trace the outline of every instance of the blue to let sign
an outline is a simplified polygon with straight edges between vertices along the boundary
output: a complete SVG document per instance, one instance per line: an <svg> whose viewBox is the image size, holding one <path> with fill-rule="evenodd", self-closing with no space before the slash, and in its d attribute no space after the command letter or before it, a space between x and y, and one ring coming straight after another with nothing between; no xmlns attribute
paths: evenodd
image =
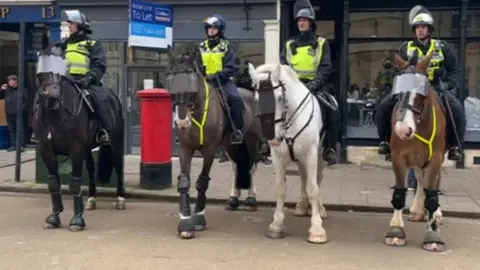
<svg viewBox="0 0 480 270"><path fill-rule="evenodd" d="M130 4L129 45L132 46L156 48L165 48L169 45L172 45L172 40L173 32L172 28L173 24L173 10L171 6L154 3L149 3L141 1L131 0Z"/></svg>

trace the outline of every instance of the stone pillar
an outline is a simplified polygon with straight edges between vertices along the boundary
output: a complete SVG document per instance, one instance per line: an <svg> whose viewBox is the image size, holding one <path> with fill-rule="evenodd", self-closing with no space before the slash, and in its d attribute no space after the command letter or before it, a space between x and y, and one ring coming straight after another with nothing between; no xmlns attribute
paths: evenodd
<svg viewBox="0 0 480 270"><path fill-rule="evenodd" d="M279 20L264 20L264 29L265 51L265 63L272 64L279 63L280 47L280 24Z"/></svg>
<svg viewBox="0 0 480 270"><path fill-rule="evenodd" d="M60 38L62 39L67 37L69 36L68 23L63 21L62 20L60 28L61 30Z"/></svg>

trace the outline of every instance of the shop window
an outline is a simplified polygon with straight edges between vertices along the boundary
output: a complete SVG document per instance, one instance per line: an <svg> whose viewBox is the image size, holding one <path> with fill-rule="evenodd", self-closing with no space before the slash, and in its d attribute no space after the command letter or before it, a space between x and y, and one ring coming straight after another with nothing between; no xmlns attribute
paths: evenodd
<svg viewBox="0 0 480 270"><path fill-rule="evenodd" d="M137 64L142 65L158 65L163 66L168 65L168 58L166 50L153 49L134 47L130 47L128 55L128 62Z"/></svg>
<svg viewBox="0 0 480 270"><path fill-rule="evenodd" d="M468 19L467 26L467 36L470 37L480 37L480 10L469 10L467 14Z"/></svg>
<svg viewBox="0 0 480 270"><path fill-rule="evenodd" d="M467 97L464 104L465 106L465 111L467 119L467 131L480 131L480 62L477 60L480 59L480 42L476 42L474 43L468 43L466 47L466 87Z"/></svg>
<svg viewBox="0 0 480 270"><path fill-rule="evenodd" d="M107 63L107 70L102 80L102 82L105 86L114 90L118 94L120 94L120 84L121 62L121 53L122 42L103 41L102 44L106 53Z"/></svg>
<svg viewBox="0 0 480 270"><path fill-rule="evenodd" d="M349 44L349 54L348 58L349 66L349 85L347 91L347 136L351 137L366 138L373 138L377 137L376 132L375 108L367 108L366 104L371 103L377 106L378 102L391 91L391 85L393 77L396 72L394 60L394 56L402 42L369 42L367 43L357 43ZM388 68L387 61L394 65Z"/></svg>
<svg viewBox="0 0 480 270"><path fill-rule="evenodd" d="M335 39L335 21L316 21L316 27L317 25L316 31L317 35L330 40Z"/></svg>
<svg viewBox="0 0 480 270"><path fill-rule="evenodd" d="M350 38L393 38L412 37L413 33L408 20L408 12L361 12L359 13L351 13L350 16L351 25L350 30ZM432 36L437 37L459 37L459 10L448 10L444 11L430 11L435 21L435 30Z"/></svg>

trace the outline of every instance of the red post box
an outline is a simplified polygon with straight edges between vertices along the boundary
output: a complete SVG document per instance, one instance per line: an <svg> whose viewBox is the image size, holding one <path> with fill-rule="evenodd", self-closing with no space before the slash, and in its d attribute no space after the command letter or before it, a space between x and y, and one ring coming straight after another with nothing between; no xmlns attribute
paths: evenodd
<svg viewBox="0 0 480 270"><path fill-rule="evenodd" d="M163 189L172 187L172 166L171 162L172 150L172 101L171 97L166 89L148 89L137 92L137 96L141 99L141 152L140 175L140 187L147 189Z"/></svg>

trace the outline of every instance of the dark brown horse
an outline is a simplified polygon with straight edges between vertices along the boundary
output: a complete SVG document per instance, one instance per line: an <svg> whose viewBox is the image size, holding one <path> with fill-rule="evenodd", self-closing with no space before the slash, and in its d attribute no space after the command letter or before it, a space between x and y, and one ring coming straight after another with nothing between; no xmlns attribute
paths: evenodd
<svg viewBox="0 0 480 270"><path fill-rule="evenodd" d="M423 248L428 251L440 252L445 250L445 244L440 235L439 226L442 215L439 205L438 194L438 189L441 170L446 150L446 121L445 110L436 92L428 81L427 72L432 55L430 54L413 66L396 55L396 61L402 72L395 78L392 92L397 98L392 121L392 137L390 142L391 148L392 163L396 182L392 198L392 203L394 211L389 230L386 234L385 241L387 245L396 246L402 246L406 244L406 235L403 229L404 225L402 214L406 198L406 190L405 185L409 169L414 168L418 183L416 194L410 210L410 220L417 221L423 221L426 213L427 217L427 231L423 240Z"/></svg>
<svg viewBox="0 0 480 270"><path fill-rule="evenodd" d="M239 206L240 189L249 189L245 205L247 210L255 211L257 206L253 176L256 166L255 162L257 155L258 144L261 137L261 128L259 120L254 113L255 103L253 92L243 89L238 89L245 105L243 134L244 138L243 144L229 145L231 129L229 127L230 121L226 111L226 95L221 89L217 89L206 82L195 60L196 53L175 55L171 47L168 50L171 69L167 77L167 87L174 96L175 110L175 122L177 126L176 133L179 138L179 155L181 168L177 188L180 195L180 221L178 225L178 232L180 237L186 239L194 237L196 231L203 231L206 226L205 210L206 202L206 193L210 179L209 174L218 148L224 146L230 158L235 175L232 187L231 196L226 204L227 210L236 210ZM190 185L190 173L192 157L195 151L199 151L203 157L203 168L196 182L197 198L193 216L191 213L189 195Z"/></svg>

